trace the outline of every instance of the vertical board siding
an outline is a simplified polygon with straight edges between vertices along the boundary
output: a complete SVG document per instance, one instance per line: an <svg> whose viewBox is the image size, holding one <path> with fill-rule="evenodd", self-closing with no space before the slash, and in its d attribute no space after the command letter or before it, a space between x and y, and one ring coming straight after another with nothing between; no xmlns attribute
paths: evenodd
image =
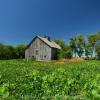
<svg viewBox="0 0 100 100"><path fill-rule="evenodd" d="M52 51L52 48L51 48L45 43L38 38L36 38L26 50L25 53L25 58L27 59L31 58L35 58L37 60L51 60L52 58L52 53L51 55Z"/></svg>

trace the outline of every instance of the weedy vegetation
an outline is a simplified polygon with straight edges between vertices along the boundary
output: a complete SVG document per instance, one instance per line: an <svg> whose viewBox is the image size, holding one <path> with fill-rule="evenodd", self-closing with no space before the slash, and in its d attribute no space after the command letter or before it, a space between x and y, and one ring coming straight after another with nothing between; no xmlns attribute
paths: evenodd
<svg viewBox="0 0 100 100"><path fill-rule="evenodd" d="M1 60L0 63L0 99L3 100L100 100L100 61L92 61L72 62L67 62L63 64L58 64L54 62L46 62L28 61L28 62L24 60L4 60L6 61Z"/></svg>

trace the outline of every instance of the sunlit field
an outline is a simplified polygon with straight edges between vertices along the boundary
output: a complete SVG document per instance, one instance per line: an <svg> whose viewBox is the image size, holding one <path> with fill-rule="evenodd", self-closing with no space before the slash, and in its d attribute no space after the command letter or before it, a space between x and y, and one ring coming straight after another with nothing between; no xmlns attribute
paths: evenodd
<svg viewBox="0 0 100 100"><path fill-rule="evenodd" d="M55 62L39 62L35 61L17 60L4 60L6 61L1 60L0 63L0 100L4 99L13 100L100 100L100 61L88 61L72 62L60 63L62 64Z"/></svg>

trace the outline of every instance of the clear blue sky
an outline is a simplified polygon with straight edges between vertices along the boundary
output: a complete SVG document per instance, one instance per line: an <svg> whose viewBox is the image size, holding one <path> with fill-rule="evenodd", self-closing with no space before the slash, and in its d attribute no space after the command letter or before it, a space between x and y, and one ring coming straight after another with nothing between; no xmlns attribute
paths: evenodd
<svg viewBox="0 0 100 100"><path fill-rule="evenodd" d="M86 34L99 32L100 30L100 0L0 0L0 42L4 43L5 44L15 45L20 44L27 44L31 40L33 36L38 35L43 35L47 34L53 38L62 39L66 41L67 42L70 37L78 33Z"/></svg>

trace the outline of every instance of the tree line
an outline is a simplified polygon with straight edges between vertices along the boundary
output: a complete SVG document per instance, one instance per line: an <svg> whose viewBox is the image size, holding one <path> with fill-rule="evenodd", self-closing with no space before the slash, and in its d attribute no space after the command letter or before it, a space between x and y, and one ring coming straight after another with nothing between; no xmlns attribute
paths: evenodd
<svg viewBox="0 0 100 100"><path fill-rule="evenodd" d="M0 60L4 60L13 59L21 59L25 57L25 50L26 46L24 45L19 45L15 47L14 47L10 45L5 45L1 43L0 44Z"/></svg>
<svg viewBox="0 0 100 100"><path fill-rule="evenodd" d="M80 57L81 57L85 59L100 59L100 32L99 32L95 34L90 34L85 36L81 34L77 34L76 36L71 37L69 41L69 45L65 46L67 45L63 42L65 41L57 40L54 41L60 45L62 49L57 51L59 52L56 54L58 54L57 58L58 56L58 59L63 58Z"/></svg>
<svg viewBox="0 0 100 100"><path fill-rule="evenodd" d="M69 43L67 46L66 43L62 40L54 40L56 43L60 45L62 49L61 50L57 50L57 59L66 58L71 59L69 58L76 57L81 57L85 59L100 59L100 32L99 32L95 34L90 34L85 36L81 34L76 34L78 35L74 36L69 39ZM0 44L0 60L3 59L21 59L25 58L25 51L26 45L18 45L15 47L14 47L10 45L5 45L1 43Z"/></svg>

